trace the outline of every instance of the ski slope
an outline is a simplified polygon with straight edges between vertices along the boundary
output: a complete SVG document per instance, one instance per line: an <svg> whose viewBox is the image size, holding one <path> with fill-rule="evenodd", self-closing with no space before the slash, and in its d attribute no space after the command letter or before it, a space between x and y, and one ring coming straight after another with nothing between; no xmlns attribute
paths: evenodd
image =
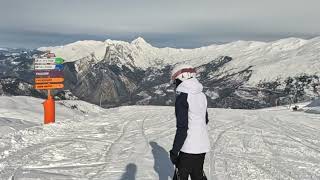
<svg viewBox="0 0 320 180"><path fill-rule="evenodd" d="M55 124L43 126L41 100L28 97L0 97L0 125L1 129L0 144L0 180L55 179L78 179L136 180L171 179L173 171L168 155L174 137L175 127L174 109L170 107L140 106L124 107L105 109L80 101L62 101L57 104L57 118ZM292 112L284 108L271 108L262 110L209 109L209 128L211 143L211 151L206 155L205 171L209 180L240 179L320 179L320 116L316 114L310 114L302 112ZM78 107L73 109L69 107Z"/></svg>

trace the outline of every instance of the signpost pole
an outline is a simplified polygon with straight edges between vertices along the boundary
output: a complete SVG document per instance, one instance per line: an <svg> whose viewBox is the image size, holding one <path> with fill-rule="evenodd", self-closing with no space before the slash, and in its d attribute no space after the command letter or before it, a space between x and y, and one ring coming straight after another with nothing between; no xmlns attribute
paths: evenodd
<svg viewBox="0 0 320 180"><path fill-rule="evenodd" d="M51 95L51 90L48 90L48 99L43 103L44 109L44 124L48 124L56 122L55 121L55 103L54 99Z"/></svg>

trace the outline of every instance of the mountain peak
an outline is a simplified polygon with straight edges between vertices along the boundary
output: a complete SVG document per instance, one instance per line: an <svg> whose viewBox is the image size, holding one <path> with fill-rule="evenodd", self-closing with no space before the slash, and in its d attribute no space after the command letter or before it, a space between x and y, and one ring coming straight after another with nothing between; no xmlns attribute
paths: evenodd
<svg viewBox="0 0 320 180"><path fill-rule="evenodd" d="M133 44L140 45L144 44L146 44L150 45L141 37L139 37L137 38L130 43Z"/></svg>

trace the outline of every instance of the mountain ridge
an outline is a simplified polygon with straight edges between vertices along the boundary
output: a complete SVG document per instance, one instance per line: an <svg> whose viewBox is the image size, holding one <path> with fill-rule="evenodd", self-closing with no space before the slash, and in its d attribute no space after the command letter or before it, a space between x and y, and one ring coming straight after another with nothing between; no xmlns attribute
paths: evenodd
<svg viewBox="0 0 320 180"><path fill-rule="evenodd" d="M258 84L261 79L269 81L279 78L284 79L293 76L300 75L306 72L313 74L319 74L319 69L315 67L320 65L320 37L315 38L308 40L297 38L288 38L270 42L246 41L237 41L230 43L219 45L214 44L209 46L191 49L160 48L154 47L150 44L146 42L143 38L139 37L131 42L108 40L104 41L78 41L64 46L48 47L39 48L40 51L49 50L66 59L67 62L80 60L89 56L94 55L98 61L105 59L109 49L113 49L116 57L112 61L120 67L123 65L135 66L142 69L146 69L150 67L163 67L166 65L172 65L185 62L195 66L201 66L220 56L229 56L234 59L224 71L230 71L244 69L249 65L252 66L255 71L248 83L252 85Z"/></svg>
<svg viewBox="0 0 320 180"><path fill-rule="evenodd" d="M68 60L64 63L65 91L55 94L61 99L67 99L72 96L105 107L140 104L145 105L173 105L174 93L174 87L170 82L170 73L175 64L183 62L191 64L197 69L199 81L204 84L204 92L208 98L208 107L247 109L253 109L293 103L309 100L319 96L320 88L320 59L320 38L305 40L297 38L284 39L268 43L264 42L239 41L222 45L215 45L194 49L157 48L150 45L142 37L130 42L106 40L105 42L85 41L85 46L80 42L66 45L57 49L57 56L64 55L77 55L80 59L73 61ZM32 86L24 91L14 91L20 81L6 77L17 77L31 84L33 83L33 59L44 53L40 51L20 52L11 51L0 53L0 71L0 79L3 78L2 89L4 94L30 94ZM9 92L5 89L14 89Z"/></svg>

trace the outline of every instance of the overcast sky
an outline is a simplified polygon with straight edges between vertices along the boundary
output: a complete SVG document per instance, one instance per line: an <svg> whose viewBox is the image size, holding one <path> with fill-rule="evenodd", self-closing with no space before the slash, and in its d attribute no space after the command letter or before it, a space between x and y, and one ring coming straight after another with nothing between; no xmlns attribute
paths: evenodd
<svg viewBox="0 0 320 180"><path fill-rule="evenodd" d="M197 47L215 43L228 42L238 40L257 40L270 41L291 36L309 38L320 36L320 0L111 0L0 0L0 47L21 47L32 48L51 45L61 45L78 40L89 39L99 40L116 39L130 41L140 35L153 45L160 47L168 46L175 47Z"/></svg>

